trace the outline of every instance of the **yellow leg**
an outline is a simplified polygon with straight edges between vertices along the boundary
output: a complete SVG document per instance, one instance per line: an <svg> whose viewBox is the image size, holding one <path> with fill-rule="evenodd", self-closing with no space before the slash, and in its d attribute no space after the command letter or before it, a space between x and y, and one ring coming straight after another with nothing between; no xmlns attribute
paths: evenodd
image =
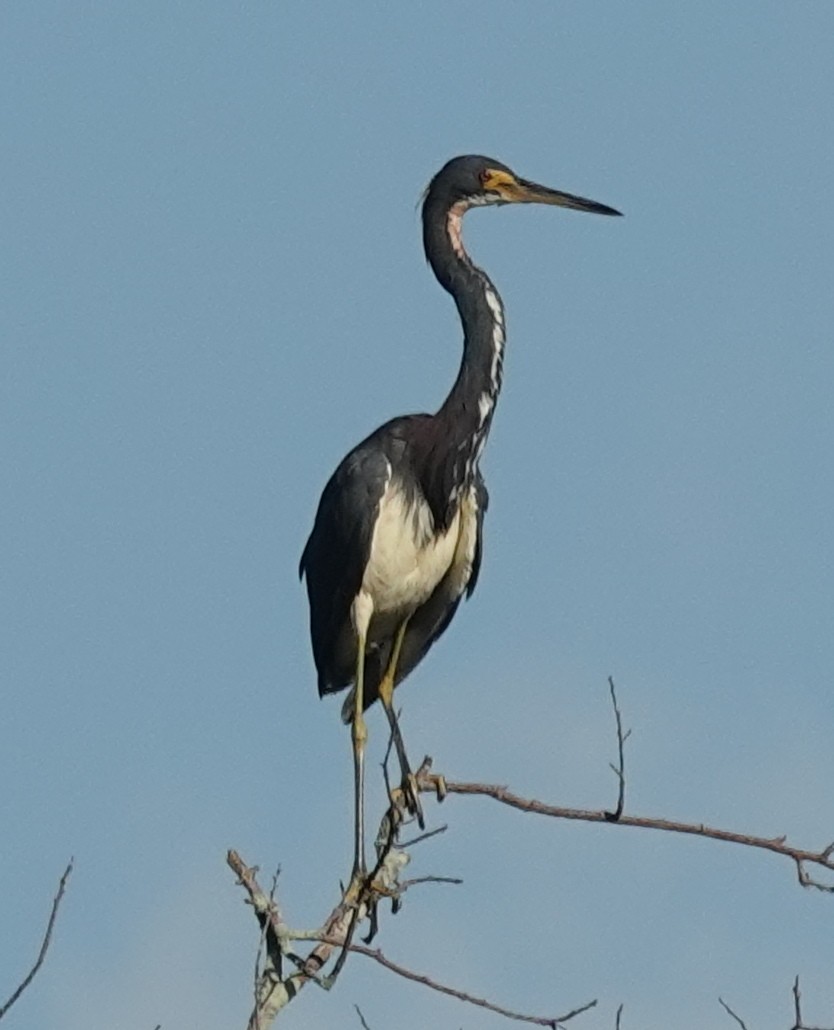
<svg viewBox="0 0 834 1030"><path fill-rule="evenodd" d="M395 676L403 641L409 620L407 617L400 625L397 631L388 665L379 686L379 695L386 710L391 707L395 682Z"/></svg>
<svg viewBox="0 0 834 1030"><path fill-rule="evenodd" d="M379 687L379 695L389 722L392 738L397 754L401 770L402 788L409 811L417 817L420 828L424 830L425 824L416 779L409 765L401 733L393 704L393 695L397 668L408 621L407 617L398 629L387 668Z"/></svg>

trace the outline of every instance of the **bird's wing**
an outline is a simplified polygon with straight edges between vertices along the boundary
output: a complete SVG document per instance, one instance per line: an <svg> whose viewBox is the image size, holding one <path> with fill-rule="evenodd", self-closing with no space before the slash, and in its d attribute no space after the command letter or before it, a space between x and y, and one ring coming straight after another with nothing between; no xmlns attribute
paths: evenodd
<svg viewBox="0 0 834 1030"><path fill-rule="evenodd" d="M325 487L320 501L313 528L300 560L299 575L305 577L310 605L311 638L321 694L341 689L351 681L353 674L352 663L340 668L338 645L349 623L351 606L359 590L370 553L371 541L379 504L390 475L390 466L383 451L370 445L370 440L361 444L342 461Z"/></svg>

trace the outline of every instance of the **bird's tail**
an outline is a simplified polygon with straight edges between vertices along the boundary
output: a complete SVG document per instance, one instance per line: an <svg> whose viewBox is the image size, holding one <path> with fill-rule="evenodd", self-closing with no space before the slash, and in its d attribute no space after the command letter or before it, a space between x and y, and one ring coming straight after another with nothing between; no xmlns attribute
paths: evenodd
<svg viewBox="0 0 834 1030"><path fill-rule="evenodd" d="M349 692L343 704L341 712L341 717L344 724L348 724L352 723L354 717L355 703L355 687L352 687Z"/></svg>

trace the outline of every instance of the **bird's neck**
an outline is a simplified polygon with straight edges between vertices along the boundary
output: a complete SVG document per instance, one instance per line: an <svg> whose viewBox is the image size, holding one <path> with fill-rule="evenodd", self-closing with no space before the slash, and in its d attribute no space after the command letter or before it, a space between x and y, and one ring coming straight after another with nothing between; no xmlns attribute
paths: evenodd
<svg viewBox="0 0 834 1030"><path fill-rule="evenodd" d="M464 249L461 238L461 220L467 206L462 203L449 208L445 218L426 218L424 236L427 257L440 283L454 298L461 320L464 336L463 356L455 383L436 416L450 444L460 456L462 480L469 481L475 471L489 431L494 410L501 387L505 329L503 306L498 292L485 272L475 266Z"/></svg>

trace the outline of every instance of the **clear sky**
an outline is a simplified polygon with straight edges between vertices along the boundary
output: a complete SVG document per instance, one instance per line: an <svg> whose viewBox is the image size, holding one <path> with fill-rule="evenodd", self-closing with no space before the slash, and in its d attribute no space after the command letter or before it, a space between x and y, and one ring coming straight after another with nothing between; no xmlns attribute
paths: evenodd
<svg viewBox="0 0 834 1030"><path fill-rule="evenodd" d="M453 306L423 263L416 204L428 177L454 153L486 152L532 178L621 208L620 221L537 207L476 211L466 220L466 243L500 288L509 316L505 384L483 465L492 497L479 590L399 696L412 755L430 752L448 777L503 782L553 802L601 808L614 802L614 738L605 677L614 674L628 727L629 811L706 822L821 847L834 837L834 486L832 480L834 349L834 4L756 2L316 3L22 3L0 5L0 463L0 674L3 696L0 730L0 996L32 962L57 878L70 854L77 864L44 973L8 1018L10 1030L242 1028L249 1006L257 927L223 861L230 845L267 870L281 864L281 899L291 924L317 925L350 869L350 738L338 719L340 699L318 702L297 564L324 480L351 445L392 414L436 408L455 376L461 341ZM453 800L428 815L450 831L415 851L414 872L464 876L465 885L415 891L378 939L392 959L532 1013L556 1014L597 996L601 1007L573 1025L608 1029L622 1001L625 1028L731 1026L716 1000L720 993L753 1028L789 1025L792 976L803 975L806 1021L830 1025L834 1008L832 898L801 891L789 862L738 848L623 829L538 821L478 800ZM402 982L357 957L332 995L310 989L282 1024L312 1030L357 1026L356 1002L373 1030L494 1029L507 1023ZM384 719L373 713L369 803L378 812Z"/></svg>

